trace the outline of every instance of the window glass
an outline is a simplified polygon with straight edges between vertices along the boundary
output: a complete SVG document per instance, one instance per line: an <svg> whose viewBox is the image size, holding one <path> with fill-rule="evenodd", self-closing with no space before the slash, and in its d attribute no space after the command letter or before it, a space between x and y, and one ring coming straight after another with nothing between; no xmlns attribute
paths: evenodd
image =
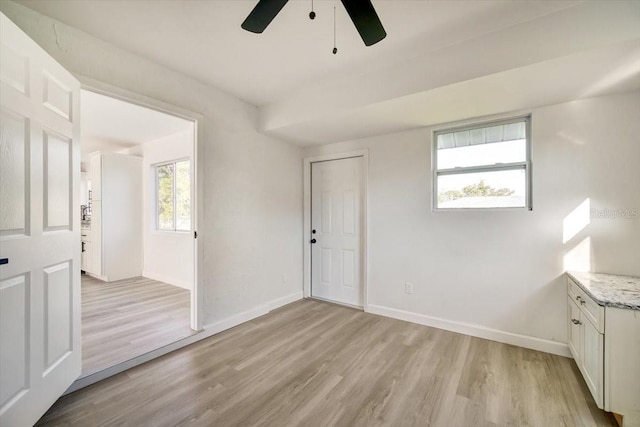
<svg viewBox="0 0 640 427"><path fill-rule="evenodd" d="M191 203L190 170L190 162L188 161L176 162L176 230L183 231L187 231L191 229L191 221L190 217Z"/></svg>
<svg viewBox="0 0 640 427"><path fill-rule="evenodd" d="M157 167L157 187L158 193L157 200L158 204L157 208L158 218L158 229L163 230L174 230L174 163L162 165Z"/></svg>
<svg viewBox="0 0 640 427"><path fill-rule="evenodd" d="M157 191L156 195L157 205L157 229L165 231L187 231L191 230L191 187L190 160L169 163L156 166L156 187Z"/></svg>
<svg viewBox="0 0 640 427"><path fill-rule="evenodd" d="M491 208L530 207L529 196L530 174L529 155L528 116L526 118L441 131L434 133L435 138L434 204L437 209L474 208Z"/></svg>
<svg viewBox="0 0 640 427"><path fill-rule="evenodd" d="M438 176L438 208L473 208L508 207L526 207L526 189L525 169L519 170L494 171L477 173L446 175Z"/></svg>
<svg viewBox="0 0 640 427"><path fill-rule="evenodd" d="M438 163L438 169L450 169L458 167L467 167L522 162L526 161L526 139L521 139L513 141L466 146L444 149L438 149L437 157Z"/></svg>

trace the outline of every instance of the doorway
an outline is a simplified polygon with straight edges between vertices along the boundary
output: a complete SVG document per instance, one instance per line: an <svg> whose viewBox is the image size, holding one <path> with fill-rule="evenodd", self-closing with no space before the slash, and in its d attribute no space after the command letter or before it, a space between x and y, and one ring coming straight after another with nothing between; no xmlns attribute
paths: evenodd
<svg viewBox="0 0 640 427"><path fill-rule="evenodd" d="M363 309L366 305L366 174L367 157L366 152L359 155L347 155L305 159L305 201L305 220L306 228L305 233L310 237L306 240L305 267L305 296Z"/></svg>
<svg viewBox="0 0 640 427"><path fill-rule="evenodd" d="M83 88L81 92L81 213L82 255L81 259L82 357L82 371L80 379L107 371L191 336L200 330L197 312L197 243L195 237L197 180L196 167L197 129L195 120L179 116L106 93Z"/></svg>

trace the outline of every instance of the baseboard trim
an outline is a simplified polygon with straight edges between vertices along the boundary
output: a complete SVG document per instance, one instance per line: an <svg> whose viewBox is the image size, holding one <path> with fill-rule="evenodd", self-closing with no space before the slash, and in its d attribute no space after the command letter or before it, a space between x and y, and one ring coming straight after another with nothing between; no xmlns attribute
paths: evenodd
<svg viewBox="0 0 640 427"><path fill-rule="evenodd" d="M188 290L192 290L192 284L188 282L177 280L167 276L159 275L154 274L147 271L142 271L142 276L150 279L158 281L178 287Z"/></svg>
<svg viewBox="0 0 640 427"><path fill-rule="evenodd" d="M273 300L268 303L269 311L271 311L301 299L303 299L303 291L299 291L289 295Z"/></svg>
<svg viewBox="0 0 640 427"><path fill-rule="evenodd" d="M545 339L523 335L505 331L498 330L477 325L453 321L388 307L369 304L365 311L370 313L405 321L446 330L480 338L540 351L571 358L572 357L567 344Z"/></svg>
<svg viewBox="0 0 640 427"><path fill-rule="evenodd" d="M210 336L231 328L266 314L276 309L301 299L303 296L302 291L300 291L289 295L275 299L256 307L207 325L204 327L204 331Z"/></svg>
<svg viewBox="0 0 640 427"><path fill-rule="evenodd" d="M65 391L64 395L68 394L88 386L169 353L202 340L256 318L269 313L271 311L296 301L302 299L303 295L302 290L295 293L269 301L256 307L207 325L202 330L180 340L132 359L125 361L108 368L94 372L89 373L79 378Z"/></svg>

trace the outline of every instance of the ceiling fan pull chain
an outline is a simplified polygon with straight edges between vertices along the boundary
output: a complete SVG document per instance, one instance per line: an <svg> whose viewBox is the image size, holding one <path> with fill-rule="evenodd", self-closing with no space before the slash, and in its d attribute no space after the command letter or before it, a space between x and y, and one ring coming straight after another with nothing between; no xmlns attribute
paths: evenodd
<svg viewBox="0 0 640 427"><path fill-rule="evenodd" d="M315 11L314 13L313 0L311 0L311 13L310 11L309 16L311 20L315 19L316 15Z"/></svg>
<svg viewBox="0 0 640 427"><path fill-rule="evenodd" d="M333 51L332 51L334 55L337 54L336 39L336 7L334 6L334 44Z"/></svg>

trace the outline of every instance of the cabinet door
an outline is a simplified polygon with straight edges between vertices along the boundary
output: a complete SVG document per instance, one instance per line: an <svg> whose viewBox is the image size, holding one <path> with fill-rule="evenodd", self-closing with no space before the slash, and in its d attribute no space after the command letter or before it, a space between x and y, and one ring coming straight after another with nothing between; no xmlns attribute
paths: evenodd
<svg viewBox="0 0 640 427"><path fill-rule="evenodd" d="M82 260L83 264L83 270L90 273L94 273L94 270L92 262L93 262L92 258L91 243L90 241L86 241L84 245L85 249L85 251L83 254Z"/></svg>
<svg viewBox="0 0 640 427"><path fill-rule="evenodd" d="M85 241L82 241L82 246L83 250L81 254L81 270L83 271L87 271L87 254L86 250L87 244Z"/></svg>
<svg viewBox="0 0 640 427"><path fill-rule="evenodd" d="M582 352L581 325L577 322L581 322L581 317L580 310L571 297L568 297L568 346L578 366L581 366L583 357Z"/></svg>
<svg viewBox="0 0 640 427"><path fill-rule="evenodd" d="M604 365L603 361L604 351L604 345L603 334L600 334L594 325L589 321L585 317L582 323L583 336L582 334L583 345L582 371L586 382L599 408L603 408L603 371Z"/></svg>

